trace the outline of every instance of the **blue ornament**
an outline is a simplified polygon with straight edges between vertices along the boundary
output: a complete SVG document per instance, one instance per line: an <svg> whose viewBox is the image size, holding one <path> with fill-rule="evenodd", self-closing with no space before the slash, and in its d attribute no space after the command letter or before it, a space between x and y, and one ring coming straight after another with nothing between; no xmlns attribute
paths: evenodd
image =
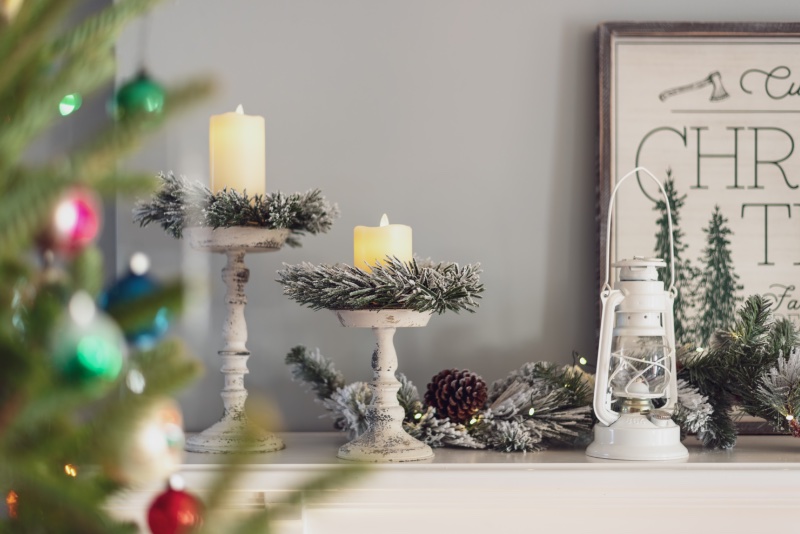
<svg viewBox="0 0 800 534"><path fill-rule="evenodd" d="M144 254L138 253L131 256L129 272L107 289L100 298L100 306L105 310L122 307L144 297L155 293L161 289L160 284L147 275L149 260ZM123 332L128 343L141 350L146 350L153 347L169 328L170 322L169 311L165 308L160 308L150 320L138 325L134 328Z"/></svg>

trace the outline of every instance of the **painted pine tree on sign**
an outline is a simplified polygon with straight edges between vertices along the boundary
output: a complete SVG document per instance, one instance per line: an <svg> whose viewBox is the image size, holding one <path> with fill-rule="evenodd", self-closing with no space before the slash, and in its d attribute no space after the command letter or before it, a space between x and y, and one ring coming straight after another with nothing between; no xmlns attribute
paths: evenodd
<svg viewBox="0 0 800 534"><path fill-rule="evenodd" d="M707 243L702 260L704 271L701 277L698 290L699 302L699 313L696 331L696 339L703 346L707 346L712 336L717 330L725 328L735 320L737 303L742 299L736 295L743 287L738 283L739 277L735 272L731 257L729 236L733 234L727 225L728 219L722 215L720 208L716 206L708 226L704 231Z"/></svg>
<svg viewBox="0 0 800 534"><path fill-rule="evenodd" d="M675 284L678 290L674 303L674 319L676 340L679 345L693 340L692 319L693 311L696 307L696 297L697 281L701 273L700 269L693 266L690 259L684 257L688 247L683 241L685 233L679 228L680 218L680 211L685 202L686 195L679 195L671 169L667 169L666 173L667 177L663 185L669 202L673 226L673 234L675 265ZM658 229L656 235L655 256L667 261L667 267L661 273L660 279L668 285L671 276L669 230L666 203L663 199L659 198L655 204L654 209L660 213L657 223Z"/></svg>

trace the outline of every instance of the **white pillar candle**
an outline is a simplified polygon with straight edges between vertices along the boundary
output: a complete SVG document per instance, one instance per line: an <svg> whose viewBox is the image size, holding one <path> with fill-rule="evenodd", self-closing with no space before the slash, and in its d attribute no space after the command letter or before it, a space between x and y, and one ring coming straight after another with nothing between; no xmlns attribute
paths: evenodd
<svg viewBox="0 0 800 534"><path fill-rule="evenodd" d="M236 111L211 116L209 133L211 186L212 191L217 192L225 188L234 189L240 193L246 191L250 196L265 193L265 125L263 116L245 115L240 104Z"/></svg>
<svg viewBox="0 0 800 534"><path fill-rule="evenodd" d="M384 214L378 227L356 226L354 230L354 266L369 273L377 263L386 264L386 257L395 257L403 262L409 262L413 259L412 240L412 228L406 225L396 224L389 224L388 217Z"/></svg>

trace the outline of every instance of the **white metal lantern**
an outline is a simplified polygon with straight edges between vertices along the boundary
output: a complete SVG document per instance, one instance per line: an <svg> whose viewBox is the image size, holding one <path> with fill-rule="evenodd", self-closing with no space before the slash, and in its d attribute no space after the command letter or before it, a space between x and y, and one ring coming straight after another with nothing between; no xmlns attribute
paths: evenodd
<svg viewBox="0 0 800 534"><path fill-rule="evenodd" d="M622 460L673 460L688 457L688 450L680 443L680 429L671 419L677 397L673 303L677 293L674 283L674 252L672 238L672 221L668 198L660 182L646 169L638 167L623 177L613 190L610 201L606 241L606 267L605 282L601 293L602 311L593 409L600 422L594 426L594 439L585 453L591 457ZM645 173L657 184L665 199L669 224L671 280L668 290L658 278L657 268L666 266L665 260L639 257L614 263L613 267L619 268L619 276L613 287L609 284L610 266L609 258L611 217L616 193L623 182L638 171ZM654 399L664 399L664 405L655 410Z"/></svg>

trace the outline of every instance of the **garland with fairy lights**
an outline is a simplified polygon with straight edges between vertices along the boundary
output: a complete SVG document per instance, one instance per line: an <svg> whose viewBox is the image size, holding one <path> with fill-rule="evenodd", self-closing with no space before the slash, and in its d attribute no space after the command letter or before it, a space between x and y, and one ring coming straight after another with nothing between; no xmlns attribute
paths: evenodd
<svg viewBox="0 0 800 534"><path fill-rule="evenodd" d="M487 388L481 379L469 371L445 370L433 377L422 398L412 382L402 373L395 374L401 385L397 398L405 411L404 428L408 433L432 447L448 446L487 449L506 452L543 450L556 444L580 444L587 441L593 424L592 405L594 377L584 369L588 361L574 354L579 363L570 367L544 362L527 363ZM716 332L710 348L700 351L689 344L678 349L678 400L673 418L684 434L696 434L706 447L724 449L732 448L736 442L735 408L747 414L765 419L777 432L800 437L800 354L797 329L786 319L773 317L769 302L761 296L751 296L739 310L738 318L730 329ZM335 428L358 436L367 429L366 409L373 396L366 382L346 383L344 377L319 350L312 351L298 345L285 357L293 378L309 387L334 421ZM438 387L444 383L456 386L447 388Z"/></svg>
<svg viewBox="0 0 800 534"><path fill-rule="evenodd" d="M230 188L214 193L205 185L171 173L159 173L160 186L148 201L139 201L134 209L134 221L143 227L156 222L172 237L181 238L185 227L209 227L213 228L243 226L291 230L286 244L293 247L300 246L299 237L305 234L327 233L339 215L338 207L328 202L318 188L304 193L285 194L280 192L263 195L257 194L250 197L246 191L241 193Z"/></svg>

